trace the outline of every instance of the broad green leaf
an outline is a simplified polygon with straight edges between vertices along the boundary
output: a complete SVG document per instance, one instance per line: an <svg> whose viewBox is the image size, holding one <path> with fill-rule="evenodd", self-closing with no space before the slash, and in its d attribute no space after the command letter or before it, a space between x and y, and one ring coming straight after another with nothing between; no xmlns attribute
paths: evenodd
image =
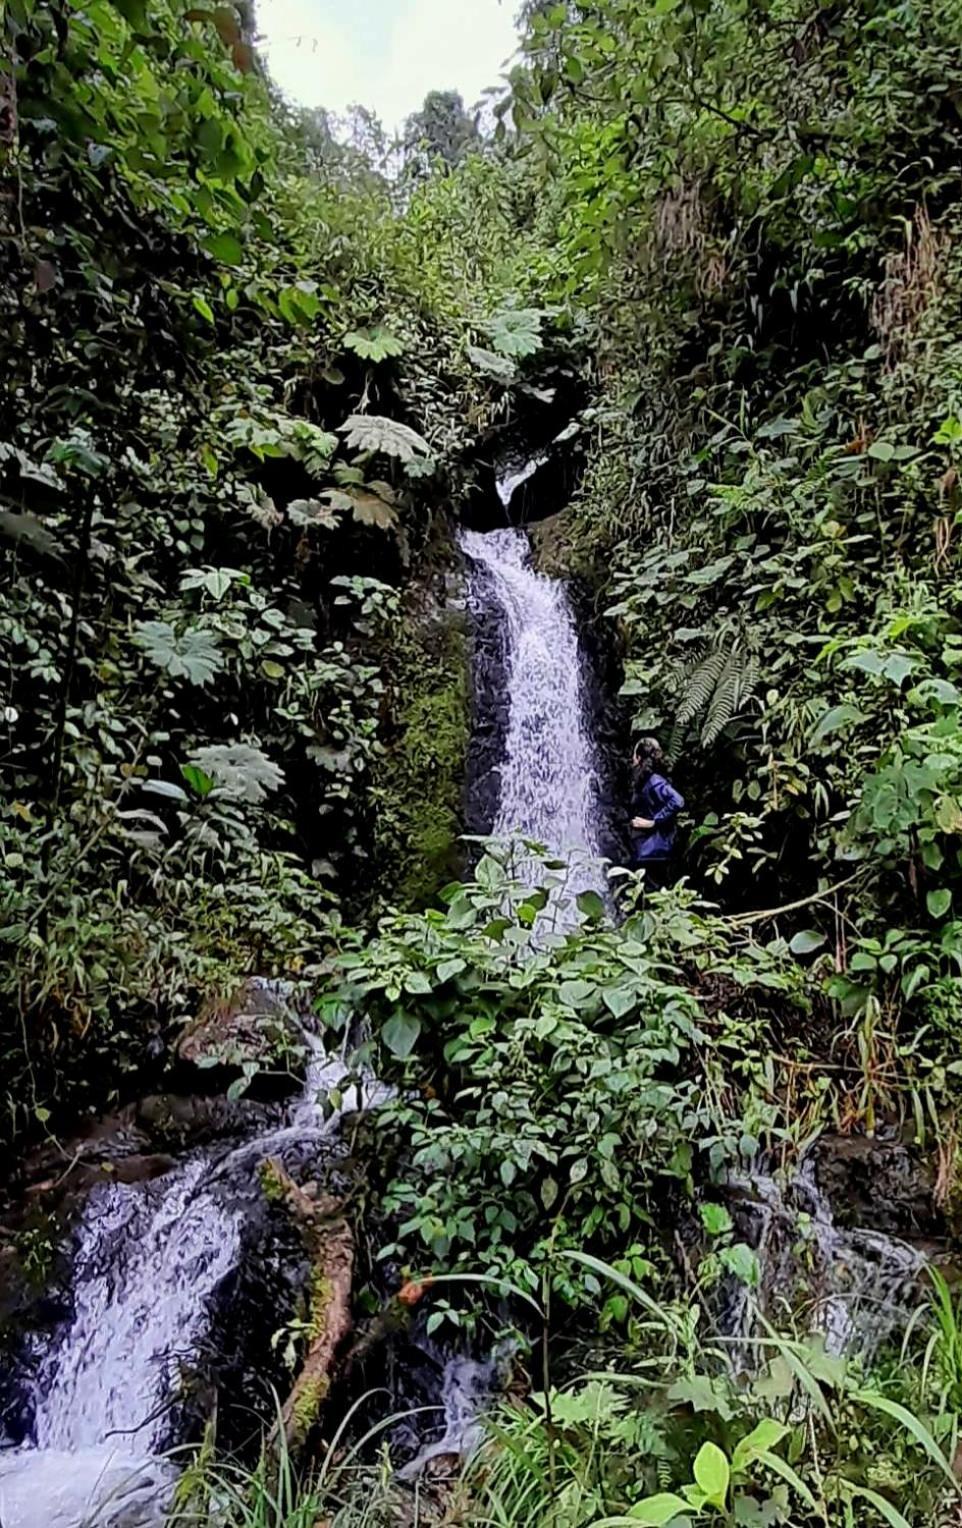
<svg viewBox="0 0 962 1528"><path fill-rule="evenodd" d="M244 258L244 248L237 236L228 232L222 232L203 240L203 246L207 253L222 263L234 266L240 265Z"/></svg>
<svg viewBox="0 0 962 1528"><path fill-rule="evenodd" d="M606 910L604 900L598 893L592 890L588 890L578 895L576 899L576 904L580 912L588 919L592 921L600 921L606 916Z"/></svg>
<svg viewBox="0 0 962 1528"><path fill-rule="evenodd" d="M392 530L397 526L398 520L397 510L377 494L368 492L358 488L346 490L346 496L351 503L353 517L358 523L375 527L382 530Z"/></svg>
<svg viewBox="0 0 962 1528"><path fill-rule="evenodd" d="M605 1005L616 1018L621 1018L636 1006L637 998L634 992L622 986L614 985L602 989L602 998Z"/></svg>
<svg viewBox="0 0 962 1528"><path fill-rule="evenodd" d="M293 524L303 528L335 529L340 522L340 508L331 502L323 502L319 499L293 499L287 505L287 516Z"/></svg>
<svg viewBox="0 0 962 1528"><path fill-rule="evenodd" d="M811 733L810 740L814 745L833 733L868 720L868 715L852 703L842 703L825 712Z"/></svg>
<svg viewBox="0 0 962 1528"><path fill-rule="evenodd" d="M716 1203L709 1202L699 1205L700 1218L705 1229L711 1237L730 1232L733 1225L732 1218L726 1207Z"/></svg>
<svg viewBox="0 0 962 1528"><path fill-rule="evenodd" d="M143 650L150 661L173 678L184 678L194 685L205 686L225 665L215 635L209 631L192 627L178 634L168 622L147 621L137 623L134 628L134 640Z"/></svg>
<svg viewBox="0 0 962 1528"><path fill-rule="evenodd" d="M256 746L245 744L207 746L190 754L190 761L212 779L223 794L234 799L254 804L261 804L266 800L267 794L280 788L284 782L283 772Z"/></svg>
<svg viewBox="0 0 962 1528"><path fill-rule="evenodd" d="M694 1478L709 1502L721 1509L725 1507L730 1480L730 1466L727 1458L720 1448L710 1440L702 1445L695 1459L693 1469Z"/></svg>
<svg viewBox="0 0 962 1528"><path fill-rule="evenodd" d="M468 358L481 370L506 385L512 384L517 378L517 368L509 358L496 352L468 344L466 351Z"/></svg>
<svg viewBox="0 0 962 1528"><path fill-rule="evenodd" d="M793 937L788 947L792 953L798 955L809 954L824 946L826 942L826 935L815 930L802 930Z"/></svg>
<svg viewBox="0 0 962 1528"><path fill-rule="evenodd" d="M149 793L180 802L185 802L189 799L183 789L174 783L156 779L147 779L143 785L143 789Z"/></svg>
<svg viewBox="0 0 962 1528"><path fill-rule="evenodd" d="M542 348L541 329L542 314L540 310L505 307L500 310L483 326L495 350L505 356L522 358L533 354Z"/></svg>
<svg viewBox="0 0 962 1528"><path fill-rule="evenodd" d="M136 34L145 35L150 31L147 8L147 0L112 0L113 4L118 11L129 23Z"/></svg>
<svg viewBox="0 0 962 1528"><path fill-rule="evenodd" d="M548 1176L543 1180L540 1190L540 1195L543 1207L548 1211L552 1209L559 1196L559 1184L555 1178Z"/></svg>
<svg viewBox="0 0 962 1528"><path fill-rule="evenodd" d="M436 968L436 975L439 982L443 983L464 971L467 967L466 961L458 956L439 962Z"/></svg>
<svg viewBox="0 0 962 1528"><path fill-rule="evenodd" d="M745 1242L739 1242L731 1246L723 1248L719 1255L720 1263L724 1269L749 1288L757 1288L761 1281L761 1271L758 1256L754 1249Z"/></svg>
<svg viewBox="0 0 962 1528"><path fill-rule="evenodd" d="M215 786L214 779L195 764L187 763L180 766L181 775L194 793L202 797L206 797Z"/></svg>
<svg viewBox="0 0 962 1528"><path fill-rule="evenodd" d="M667 1390L667 1399L675 1405L686 1404L696 1413L713 1412L725 1421L730 1420L733 1413L724 1381L716 1377L695 1374L690 1377L678 1380Z"/></svg>
<svg viewBox="0 0 962 1528"><path fill-rule="evenodd" d="M344 339L345 346L363 358L378 362L388 358L403 355L405 348L403 342L384 327L378 325L370 329L354 330L347 334Z"/></svg>
<svg viewBox="0 0 962 1528"><path fill-rule="evenodd" d="M415 1016L399 1010L382 1026L381 1039L391 1053L399 1060L405 1060L411 1053L421 1031L421 1020Z"/></svg>
<svg viewBox="0 0 962 1528"><path fill-rule="evenodd" d="M688 1510L687 1504L683 1498L673 1493L668 1492L658 1494L638 1503L631 1507L628 1521L650 1525L650 1528L660 1528L671 1523L672 1519Z"/></svg>
<svg viewBox="0 0 962 1528"><path fill-rule="evenodd" d="M593 983L578 979L561 982L558 993L561 1002L570 1007L577 1008L583 1007L593 1002L597 995L597 989Z"/></svg>
<svg viewBox="0 0 962 1528"><path fill-rule="evenodd" d="M931 916L938 919L943 917L949 910L952 900L952 891L947 888L939 888L928 891L926 899L927 908Z"/></svg>
<svg viewBox="0 0 962 1528"><path fill-rule="evenodd" d="M788 1434L790 1428L773 1419L762 1419L753 1430L736 1445L732 1457L732 1467L736 1472L755 1455L761 1451L772 1451Z"/></svg>

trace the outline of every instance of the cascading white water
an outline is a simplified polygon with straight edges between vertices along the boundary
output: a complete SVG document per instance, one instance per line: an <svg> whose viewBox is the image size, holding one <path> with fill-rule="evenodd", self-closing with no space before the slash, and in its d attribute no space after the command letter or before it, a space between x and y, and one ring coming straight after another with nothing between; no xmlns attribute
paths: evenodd
<svg viewBox="0 0 962 1528"><path fill-rule="evenodd" d="M548 459L548 452L544 451L533 458L507 471L497 482L497 493L505 510L509 509L515 491L532 477L535 473Z"/></svg>
<svg viewBox="0 0 962 1528"><path fill-rule="evenodd" d="M123 1185L110 1185L91 1194L79 1231L73 1286L74 1317L69 1328L47 1356L38 1387L41 1397L35 1416L35 1439L38 1449L79 1449L125 1439L145 1452L162 1446L168 1433L166 1399L176 1389L178 1358L190 1359L205 1328L210 1297L237 1262L240 1245L240 1218L203 1187L210 1163L199 1159L137 1191Z"/></svg>
<svg viewBox="0 0 962 1528"><path fill-rule="evenodd" d="M826 1351L834 1355L870 1359L892 1332L905 1324L919 1302L919 1285L927 1261L920 1250L891 1235L861 1227L837 1227L831 1205L818 1184L813 1157L806 1157L785 1182L760 1170L728 1182L740 1193L739 1210L754 1224L753 1243L761 1274L761 1288L751 1296L745 1284L732 1287L733 1298L723 1324L750 1366L759 1303L773 1314L778 1303L799 1301L807 1308L810 1330L824 1337Z"/></svg>
<svg viewBox="0 0 962 1528"><path fill-rule="evenodd" d="M70 1323L51 1342L37 1372L33 1445L0 1455L0 1525L4 1528L160 1528L177 1473L155 1454L171 1441L170 1415L178 1396L181 1369L194 1361L208 1330L214 1296L241 1259L243 1214L228 1205L227 1183L252 1185L258 1163L270 1154L333 1134L343 1113L379 1102L386 1094L372 1079L364 1088L352 1077L336 1110L325 1120L318 1107L319 1094L340 1088L349 1074L345 1061L326 1057L311 1036L304 1036L311 1052L302 1094L289 1113L289 1122L224 1154L201 1154L148 1185L106 1185L90 1194L77 1232Z"/></svg>
<svg viewBox="0 0 962 1528"><path fill-rule="evenodd" d="M596 756L586 718L582 656L570 601L564 583L538 573L530 565L530 545L523 530L505 529L485 533L466 531L459 536L462 550L482 573L471 580L471 603L478 610L496 606L506 637L506 695L508 710L504 755L500 767L500 798L493 830L496 837L532 839L569 865L563 895L556 898L557 922L563 926L574 918L573 898L587 889L606 894L601 844L603 827ZM515 872L527 880L535 871L523 854L516 859Z"/></svg>

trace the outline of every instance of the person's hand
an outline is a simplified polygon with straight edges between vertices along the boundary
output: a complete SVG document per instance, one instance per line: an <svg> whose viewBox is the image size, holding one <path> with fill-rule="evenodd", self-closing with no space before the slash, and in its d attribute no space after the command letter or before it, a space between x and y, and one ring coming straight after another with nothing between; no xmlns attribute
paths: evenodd
<svg viewBox="0 0 962 1528"><path fill-rule="evenodd" d="M655 826L653 821L642 817L637 817L632 820L631 825L633 829L642 831L651 829Z"/></svg>

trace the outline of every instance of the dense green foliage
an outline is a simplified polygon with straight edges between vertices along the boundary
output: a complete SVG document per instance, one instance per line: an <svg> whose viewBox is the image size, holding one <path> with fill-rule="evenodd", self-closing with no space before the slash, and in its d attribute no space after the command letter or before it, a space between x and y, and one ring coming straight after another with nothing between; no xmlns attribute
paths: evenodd
<svg viewBox="0 0 962 1528"><path fill-rule="evenodd" d="M928 1525L954 1522L960 1369L957 1312L946 1288L869 1376L810 1341L804 1293L789 1291L779 1314L791 1338L756 1323L752 1362L714 1329L726 1289L763 1301L758 1262L723 1202L729 1175L765 1160L789 1172L823 1129L899 1133L938 1159L936 1206L950 1218L955 1200L962 946L962 595L957 550L962 432L961 4L916 0L610 0L525 6L522 50L487 140L453 95L434 93L393 158L372 121L354 147L277 100L260 74L240 8L190 9L184 0L7 0L11 65L0 98L3 164L0 647L3 698L0 1036L8 1136L98 1105L199 1000L250 970L311 976L324 1023L398 1088L374 1125L375 1257L453 1282L430 1294L429 1330L511 1324L543 1339L542 1394L502 1415L454 1513L473 1523L691 1522ZM629 884L619 927L589 897L580 929L554 934L548 895L513 886L497 844L464 882L458 837L467 721L464 633L443 611L451 524L487 430L526 407L546 350L580 372L587 402L573 426L588 466L573 503L550 534L551 558L580 573L624 666L624 734L658 732L690 804L685 888L647 901ZM371 1521L320 1480L281 1496L263 1470L229 1506L238 1522Z"/></svg>
<svg viewBox="0 0 962 1528"><path fill-rule="evenodd" d="M3 361L0 504L4 764L1 1015L8 1133L72 1091L76 1103L143 1059L145 1037L248 969L295 972L323 939L328 907L344 888L356 912L373 896L375 843L428 895L452 869L451 778L461 778L463 691L449 665L439 745L449 750L436 808L448 840L397 850L409 821L384 796L424 798L423 760L379 774L386 743L423 725L397 687L396 638L416 666L419 640L397 605L445 498L457 490L457 460L494 407L490 383L465 352L511 295L510 231L490 168L477 165L470 216L444 183L422 189L397 219L391 185L317 129L272 105L236 15L175 4L15 4L4 12L14 65L4 148Z"/></svg>

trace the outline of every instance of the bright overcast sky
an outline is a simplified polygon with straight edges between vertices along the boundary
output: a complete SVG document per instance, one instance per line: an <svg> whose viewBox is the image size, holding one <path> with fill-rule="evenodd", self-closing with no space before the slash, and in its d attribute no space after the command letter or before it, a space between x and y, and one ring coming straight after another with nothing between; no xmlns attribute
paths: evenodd
<svg viewBox="0 0 962 1528"><path fill-rule="evenodd" d="M432 89L458 90L470 108L488 85L494 85L517 42L514 20L518 0L256 0L256 15L264 52L275 81L290 98L308 107L321 106L340 113L355 103L374 109L388 129L396 129Z"/></svg>

